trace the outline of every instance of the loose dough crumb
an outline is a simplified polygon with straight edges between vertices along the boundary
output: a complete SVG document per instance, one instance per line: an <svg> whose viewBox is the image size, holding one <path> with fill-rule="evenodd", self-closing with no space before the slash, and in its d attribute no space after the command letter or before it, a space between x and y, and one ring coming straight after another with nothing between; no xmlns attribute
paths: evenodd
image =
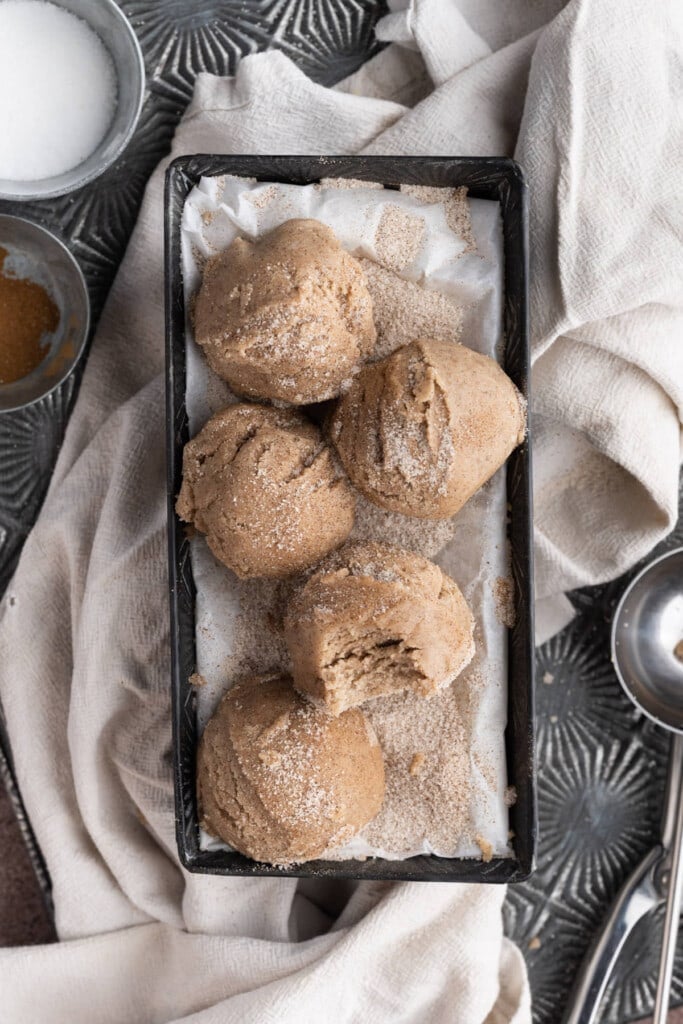
<svg viewBox="0 0 683 1024"><path fill-rule="evenodd" d="M547 671L546 671L542 678L542 682L547 685L553 684L554 679L554 675Z"/></svg>
<svg viewBox="0 0 683 1024"><path fill-rule="evenodd" d="M409 773L414 776L420 774L425 762L425 755L419 752L413 755L409 768Z"/></svg>
<svg viewBox="0 0 683 1024"><path fill-rule="evenodd" d="M481 836L476 836L476 842L479 846L482 852L482 862L487 863L493 859L493 847L491 843Z"/></svg>
<svg viewBox="0 0 683 1024"><path fill-rule="evenodd" d="M683 661L683 639L681 639L676 645L674 649L674 655L678 660Z"/></svg>
<svg viewBox="0 0 683 1024"><path fill-rule="evenodd" d="M540 938L538 936L534 936L529 940L528 945L528 950L534 951L540 949L542 945Z"/></svg>
<svg viewBox="0 0 683 1024"><path fill-rule="evenodd" d="M510 807L514 806L517 800L517 790L515 786L507 786L504 795L504 802L506 807Z"/></svg>
<svg viewBox="0 0 683 1024"><path fill-rule="evenodd" d="M202 687L206 685L207 681L204 676L200 674L195 672L189 677L188 681L191 686L196 687Z"/></svg>

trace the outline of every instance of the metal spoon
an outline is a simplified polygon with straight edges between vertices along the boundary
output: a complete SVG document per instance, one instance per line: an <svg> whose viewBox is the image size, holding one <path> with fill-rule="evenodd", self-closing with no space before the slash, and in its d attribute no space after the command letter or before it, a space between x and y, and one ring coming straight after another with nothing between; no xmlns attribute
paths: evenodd
<svg viewBox="0 0 683 1024"><path fill-rule="evenodd" d="M666 898L666 910L653 1024L665 1024L672 976L683 883L683 547L667 553L646 566L627 588L615 612L612 627L612 658L618 678L626 694L643 713L672 734L660 844L648 854L624 884L600 933L580 970L563 1024L594 1024L604 992L624 943L637 922Z"/></svg>

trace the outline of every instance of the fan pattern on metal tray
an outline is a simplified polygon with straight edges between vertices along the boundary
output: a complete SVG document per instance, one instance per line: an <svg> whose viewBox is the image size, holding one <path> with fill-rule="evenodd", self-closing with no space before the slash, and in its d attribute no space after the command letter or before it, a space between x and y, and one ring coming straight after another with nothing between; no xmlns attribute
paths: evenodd
<svg viewBox="0 0 683 1024"><path fill-rule="evenodd" d="M507 932L520 944L530 970L536 1024L559 1022L575 970L621 881L655 838L668 745L665 737L637 715L618 687L608 656L609 619L625 580L572 594L579 616L563 634L542 647L538 654L538 738L540 843L537 875L510 891L505 910ZM121 0L143 46L148 76L147 98L139 126L128 152L106 175L74 196L33 204L2 204L2 209L36 219L64 238L85 271L96 321L130 235L148 175L165 152L199 71L229 75L243 55L275 46L318 82L329 85L352 71L375 50L373 27L384 5L361 0ZM80 377L74 375L55 393L28 410L0 417L0 588L4 591L24 538L42 502ZM613 1024L637 1017L652 1008L659 922L646 919L628 943L600 1020ZM674 1001L683 1000L683 943L674 981ZM683 544L681 526L661 550ZM1 775L12 785L5 762Z"/></svg>

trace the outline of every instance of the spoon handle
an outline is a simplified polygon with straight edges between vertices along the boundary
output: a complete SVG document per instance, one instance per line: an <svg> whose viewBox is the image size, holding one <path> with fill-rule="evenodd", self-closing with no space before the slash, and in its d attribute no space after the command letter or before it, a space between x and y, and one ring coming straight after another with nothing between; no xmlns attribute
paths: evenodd
<svg viewBox="0 0 683 1024"><path fill-rule="evenodd" d="M624 944L638 922L658 904L659 898L655 882L655 876L663 854L661 846L657 846L649 852L624 883L604 923L584 961L578 974L562 1020L562 1024L596 1024L602 999Z"/></svg>
<svg viewBox="0 0 683 1024"><path fill-rule="evenodd" d="M669 878L663 938L660 958L653 1024L666 1024L670 989L673 970L680 911L681 897L683 893L683 788L678 788L676 809L672 856ZM673 739L671 753L672 764L679 766L683 765L683 735L677 733Z"/></svg>

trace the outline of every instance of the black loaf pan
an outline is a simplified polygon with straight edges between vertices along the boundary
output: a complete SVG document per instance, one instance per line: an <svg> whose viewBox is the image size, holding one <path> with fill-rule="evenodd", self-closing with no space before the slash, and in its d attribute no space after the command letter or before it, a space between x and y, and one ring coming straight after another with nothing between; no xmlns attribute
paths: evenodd
<svg viewBox="0 0 683 1024"><path fill-rule="evenodd" d="M499 200L503 219L505 292L504 327L506 341L505 370L528 399L529 363L527 308L528 297L527 194L521 170L512 160L499 158L293 157L196 155L176 159L167 170L165 200L165 263L166 287L168 523L171 620L173 737L177 843L181 862L189 871L226 875L320 877L392 880L503 883L525 880L533 869L536 831L533 749L534 745L532 558L532 519L529 439L510 456L507 469L507 487L510 510L509 529L516 623L509 633L508 708L506 746L509 783L517 788L517 800L510 812L514 857L490 860L454 859L423 855L404 860L318 861L283 869L255 862L233 851L200 851L195 763L197 745L196 694L188 679L195 670L195 592L189 546L183 525L175 516L174 501L181 485L183 447L189 437L185 398L185 308L181 262L181 218L185 200L202 176L234 175L291 184L309 184L325 177L347 177L381 183L393 189L404 183L443 187L467 186L470 197Z"/></svg>

